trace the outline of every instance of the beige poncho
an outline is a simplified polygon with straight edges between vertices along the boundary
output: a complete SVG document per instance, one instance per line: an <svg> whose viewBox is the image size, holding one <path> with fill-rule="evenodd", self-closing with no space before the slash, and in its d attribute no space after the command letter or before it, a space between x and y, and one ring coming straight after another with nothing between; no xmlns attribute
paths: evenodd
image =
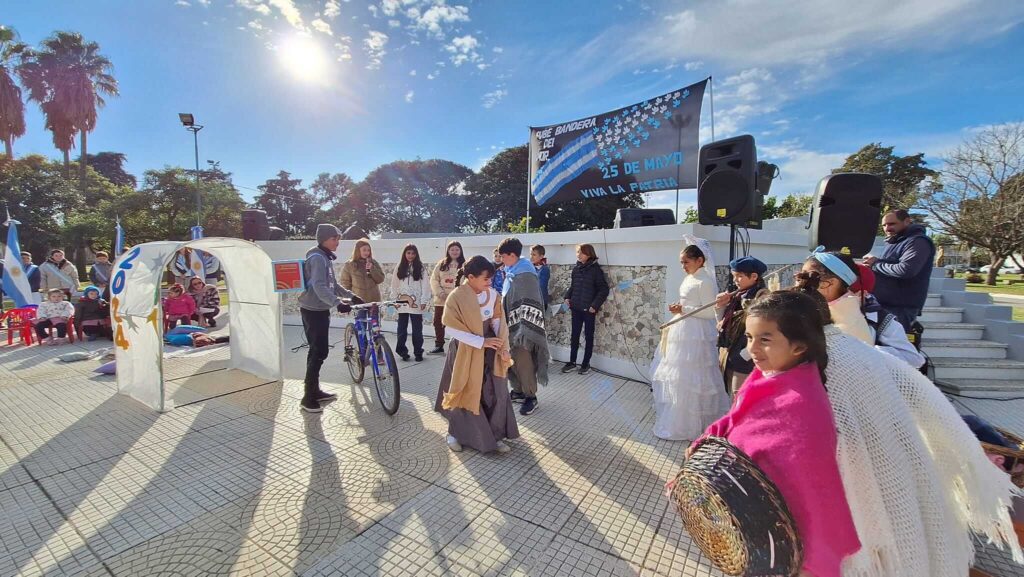
<svg viewBox="0 0 1024 577"><path fill-rule="evenodd" d="M838 432L837 459L862 549L843 563L843 577L964 577L975 555L971 532L982 535L999 547L1009 546L1016 561L1024 561L1007 511L1015 490L1008 475L991 463L952 405L927 378L899 359L886 355L829 325L825 328L828 346L827 385Z"/></svg>

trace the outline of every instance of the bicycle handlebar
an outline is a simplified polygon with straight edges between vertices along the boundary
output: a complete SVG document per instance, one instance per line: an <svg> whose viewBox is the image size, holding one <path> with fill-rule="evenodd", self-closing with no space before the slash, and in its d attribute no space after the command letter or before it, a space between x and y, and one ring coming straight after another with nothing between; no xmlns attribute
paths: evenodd
<svg viewBox="0 0 1024 577"><path fill-rule="evenodd" d="M386 301L357 304L348 304L345 306L350 306L352 310L360 310L372 308L376 306L379 307L401 305L410 305L409 301L400 301L396 300L394 301Z"/></svg>

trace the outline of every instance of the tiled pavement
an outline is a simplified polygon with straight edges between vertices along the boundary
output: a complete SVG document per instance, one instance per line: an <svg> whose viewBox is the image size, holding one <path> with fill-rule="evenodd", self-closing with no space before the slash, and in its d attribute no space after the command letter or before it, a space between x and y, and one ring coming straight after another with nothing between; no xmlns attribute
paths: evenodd
<svg viewBox="0 0 1024 577"><path fill-rule="evenodd" d="M352 385L336 351L324 366L324 387L341 395L321 416L298 411L305 351L285 352L287 382L269 385L225 369L227 349L167 360L168 389L181 407L160 415L117 393L112 378L91 373L97 362L59 363L55 357L73 347L0 347L0 575L318 575L601 576L636 575L660 577L719 575L692 544L661 491L678 467L683 445L653 438L649 391L645 385L599 374L563 376L552 366L552 383L541 391L539 412L518 420L522 434L507 456L451 452L442 441L447 423L432 411L442 358L401 366L403 404L395 417L387 417L376 404L371 387ZM1020 420L1010 403L964 401L960 408ZM998 575L1024 575L995 556L980 559ZM299 330L285 327L288 347L300 342Z"/></svg>

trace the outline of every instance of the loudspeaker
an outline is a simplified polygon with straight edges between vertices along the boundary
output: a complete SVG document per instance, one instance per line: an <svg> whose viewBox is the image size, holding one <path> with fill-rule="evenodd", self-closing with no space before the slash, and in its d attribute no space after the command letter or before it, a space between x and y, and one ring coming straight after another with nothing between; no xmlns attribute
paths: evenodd
<svg viewBox="0 0 1024 577"><path fill-rule="evenodd" d="M826 250L842 252L858 258L870 251L878 230L883 192L883 185L879 176L862 173L840 173L827 176L818 183L813 201L809 232L808 248L813 250L818 246L824 246Z"/></svg>
<svg viewBox="0 0 1024 577"><path fill-rule="evenodd" d="M253 241L269 240L270 236L270 229L266 212L262 210L254 209L244 209L242 212L242 221L243 239Z"/></svg>
<svg viewBox="0 0 1024 577"><path fill-rule="evenodd" d="M643 209L632 208L628 209L617 209L613 228L624 228L648 226L670 225L675 224L675 217L674 212L670 209Z"/></svg>
<svg viewBox="0 0 1024 577"><path fill-rule="evenodd" d="M268 240L274 241L279 240L285 240L285 231L278 227L274 226L270 226L268 233Z"/></svg>
<svg viewBox="0 0 1024 577"><path fill-rule="evenodd" d="M358 240L364 238L368 238L369 234L356 224L358 223L354 223L345 230L342 234L342 240Z"/></svg>
<svg viewBox="0 0 1024 577"><path fill-rule="evenodd" d="M760 228L762 200L757 190L757 162L754 138L750 135L742 135L708 144L700 148L698 164L698 223L708 225L737 225L755 228Z"/></svg>

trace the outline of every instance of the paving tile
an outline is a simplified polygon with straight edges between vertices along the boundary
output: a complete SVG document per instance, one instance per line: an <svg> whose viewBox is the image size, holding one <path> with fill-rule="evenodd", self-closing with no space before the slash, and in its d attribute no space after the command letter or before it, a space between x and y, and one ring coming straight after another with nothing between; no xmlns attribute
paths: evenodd
<svg viewBox="0 0 1024 577"><path fill-rule="evenodd" d="M343 545L336 551L322 558L315 566L301 573L304 577L321 577L332 576L355 577L439 577L451 574L445 561L440 555L435 555L429 547L408 537L403 536L378 523L362 534Z"/></svg>
<svg viewBox="0 0 1024 577"><path fill-rule="evenodd" d="M640 574L641 568L635 564L563 537L556 537L542 555L531 563L529 568L524 574L539 577L558 577L568 575L584 575L596 577L632 577Z"/></svg>
<svg viewBox="0 0 1024 577"><path fill-rule="evenodd" d="M454 539L488 507L476 500L435 487L431 487L406 502L391 514L381 520L381 524L399 534L421 543L428 544L435 553L440 551Z"/></svg>
<svg viewBox="0 0 1024 577"><path fill-rule="evenodd" d="M543 552L555 536L555 532L546 529L494 509L488 508L475 519L447 546L442 550L441 555L450 562L477 575L500 575L516 566L524 566Z"/></svg>

